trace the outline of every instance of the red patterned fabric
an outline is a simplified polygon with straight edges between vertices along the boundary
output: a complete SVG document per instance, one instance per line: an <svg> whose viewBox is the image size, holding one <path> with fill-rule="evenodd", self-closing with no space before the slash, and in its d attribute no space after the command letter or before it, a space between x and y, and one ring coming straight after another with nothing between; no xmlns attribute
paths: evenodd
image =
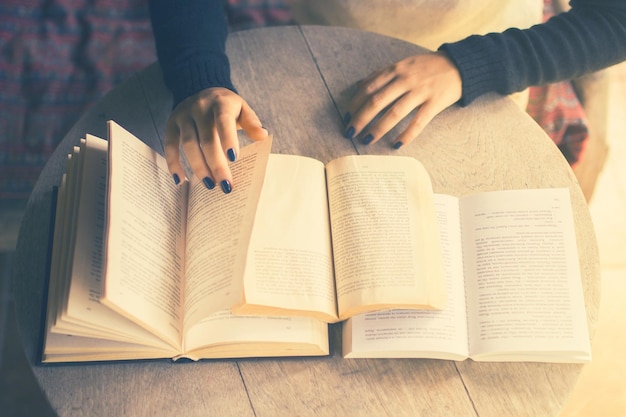
<svg viewBox="0 0 626 417"><path fill-rule="evenodd" d="M546 132L559 148L570 165L574 165L582 159L589 135L588 126L584 110L576 95L570 82L562 82L540 87L531 87L527 111Z"/></svg>
<svg viewBox="0 0 626 417"><path fill-rule="evenodd" d="M43 166L58 143L81 114L109 90L156 59L146 0L109 1L105 0L3 0L0 4L0 118L0 198L23 198L29 194Z"/></svg>
<svg viewBox="0 0 626 417"><path fill-rule="evenodd" d="M539 87L530 87L529 92L529 102L527 111L557 145L570 165L574 165L582 159L589 135L588 124L584 110L574 90L572 83L568 81L561 82ZM544 0L544 21L550 18L554 13L552 0Z"/></svg>
<svg viewBox="0 0 626 417"><path fill-rule="evenodd" d="M232 30L240 30L266 26L275 26L279 25L294 24L290 8L285 0L228 0L228 5L227 10L229 23Z"/></svg>

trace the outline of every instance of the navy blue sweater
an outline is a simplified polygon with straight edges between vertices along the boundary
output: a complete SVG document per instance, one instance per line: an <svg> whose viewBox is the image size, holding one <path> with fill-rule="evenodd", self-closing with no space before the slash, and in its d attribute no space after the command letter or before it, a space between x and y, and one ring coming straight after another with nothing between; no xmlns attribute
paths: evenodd
<svg viewBox="0 0 626 417"><path fill-rule="evenodd" d="M553 17L547 22L525 30L514 29L482 36L471 36L458 42L444 44L439 49L446 52L460 70L463 86L461 105L466 105L482 94L489 92L508 94L533 86L573 78L626 60L626 0L571 0L571 11ZM221 86L234 90L230 77L230 69L225 49L228 27L225 15L223 0L150 0L150 10L158 57L166 84L174 95L174 106L190 95L209 87Z"/></svg>
<svg viewBox="0 0 626 417"><path fill-rule="evenodd" d="M225 52L225 44L228 32L228 25L226 17L224 0L149 0L151 20L155 41L158 60L162 70L165 84L173 93L174 106L186 98L204 89L211 87L225 87L235 91L231 81L229 62Z"/></svg>

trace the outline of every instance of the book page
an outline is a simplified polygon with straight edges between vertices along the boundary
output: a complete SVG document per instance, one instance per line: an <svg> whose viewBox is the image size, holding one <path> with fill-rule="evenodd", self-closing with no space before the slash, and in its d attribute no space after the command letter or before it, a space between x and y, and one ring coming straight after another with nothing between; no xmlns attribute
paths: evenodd
<svg viewBox="0 0 626 417"><path fill-rule="evenodd" d="M67 224L68 222L66 213L69 213L67 201L67 172L62 177L60 185L53 189L54 219L53 228L52 250L50 260L50 267L48 279L45 329L44 338L47 339L50 333L51 328L56 322L61 313L61 293L64 283L68 277L63 274L61 266L63 259L68 256L69 250L65 236L68 228ZM67 163L71 162L71 154L67 154Z"/></svg>
<svg viewBox="0 0 626 417"><path fill-rule="evenodd" d="M109 183L108 190L105 282L102 302L171 343L179 346L182 341L183 297L182 279L184 264L184 242L186 218L186 182L179 186L175 185L164 158L155 151L118 125L109 121Z"/></svg>
<svg viewBox="0 0 626 417"><path fill-rule="evenodd" d="M366 311L393 308L442 308L445 303L445 293L441 255L431 184L427 172L415 158L392 156L348 156L330 162L327 166L327 178L339 316L343 318Z"/></svg>
<svg viewBox="0 0 626 417"><path fill-rule="evenodd" d="M80 154L79 147L74 147L73 152L67 155L67 161L66 172L63 177L63 183L57 196L62 207L57 207L58 230L56 219L55 223L54 247L51 262L50 279L49 286L54 286L53 292L57 293L58 295L51 305L48 305L48 310L54 306L54 312L48 311L54 315L54 321L63 314L69 288L71 269L71 262L73 255L72 247L71 243L75 240L72 235L74 227L72 219L76 218L77 206L75 202L77 199L77 181L72 177L76 176L76 170L74 166L79 163L76 160ZM47 289L50 293L51 288Z"/></svg>
<svg viewBox="0 0 626 417"><path fill-rule="evenodd" d="M250 243L244 280L245 304L240 308L232 309L236 314L267 315L302 315L316 317L322 320L333 321L337 320L329 218L324 165L319 160L293 155L273 155L269 159Z"/></svg>
<svg viewBox="0 0 626 417"><path fill-rule="evenodd" d="M75 189L66 190L74 194L70 197L64 188L61 197L75 199L77 203L71 212L69 207L61 207L57 217L69 212L69 218L65 225L75 224L75 239L64 238L64 225L60 223L55 230L55 247L57 236L67 244L71 239L71 247L66 248L62 258L68 260L69 264L62 276L51 277L51 287L54 282L65 284L53 291L56 295L55 303L61 298L58 318L51 329L52 332L93 337L109 337L115 340L126 341L136 341L156 345L163 345L160 341L144 329L100 303L103 270L104 219L105 215L108 145L106 141L88 134L85 140L81 142L81 151L75 154L77 163L82 167L79 171L72 171L72 180L77 179Z"/></svg>
<svg viewBox="0 0 626 417"><path fill-rule="evenodd" d="M60 265L60 274L63 278L61 285L61 299L58 305L57 318L64 314L70 286L72 270L72 265L74 261L74 250L77 232L77 221L80 199L82 177L83 179L82 171L84 164L82 154L85 149L86 141L81 138L79 146L74 146L71 156L69 155L67 170L67 184L66 195L67 197L65 217L65 224L67 227L63 232L63 244L67 247Z"/></svg>
<svg viewBox="0 0 626 417"><path fill-rule="evenodd" d="M218 358L278 356L318 355L328 355L329 351L328 324L311 318L301 317L282 317L240 316L234 315L228 310L222 310L206 318L189 329L185 337L186 354L180 356L191 358L196 360L205 357ZM299 354L299 349L306 351Z"/></svg>
<svg viewBox="0 0 626 417"><path fill-rule="evenodd" d="M466 305L463 272L458 199L450 195L434 194L442 249L447 296L446 308L439 311L392 310L362 314L349 319L343 327L343 355L348 358L355 357L402 357L433 358L463 360L469 355L468 347Z"/></svg>
<svg viewBox="0 0 626 417"><path fill-rule="evenodd" d="M241 149L238 160L230 166L234 183L231 194L224 194L219 189L208 190L198 178L192 176L188 210L187 247L185 270L185 328L189 327L217 311L229 308L240 301L242 294L244 269L253 224L271 145L271 137L263 141L253 143Z"/></svg>
<svg viewBox="0 0 626 417"><path fill-rule="evenodd" d="M67 287L63 292L63 314L72 316L84 310L86 318L94 313L93 303L99 305L98 297L89 292L95 289L99 296L101 285L102 251L96 250L102 248L103 240L103 223L106 181L107 161L107 141L87 134L86 139L81 141L81 151L75 159L82 167L77 177L78 182L72 194L77 203L72 211L72 221L75 226L75 237L70 244L70 253L66 258L69 262L67 272ZM90 285L91 278L96 278L95 286Z"/></svg>
<svg viewBox="0 0 626 417"><path fill-rule="evenodd" d="M468 196L461 200L461 211L465 256L465 270L470 330L472 356L479 361L480 355L498 357L504 360L546 360L545 355L552 356L551 361L556 361L567 352L574 352L583 360L589 350L589 341L571 204L568 189L539 189L535 190L512 190Z"/></svg>
<svg viewBox="0 0 626 417"><path fill-rule="evenodd" d="M167 346L160 348L149 345L145 345L126 342L108 340L100 338L93 338L61 334L50 334L46 339L45 350L42 355L42 363L80 362L107 361L135 360L156 359L169 359L178 354L179 350Z"/></svg>

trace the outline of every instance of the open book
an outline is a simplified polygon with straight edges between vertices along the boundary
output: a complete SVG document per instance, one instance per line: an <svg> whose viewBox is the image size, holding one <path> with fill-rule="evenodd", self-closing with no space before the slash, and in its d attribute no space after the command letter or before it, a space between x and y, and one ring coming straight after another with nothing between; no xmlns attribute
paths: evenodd
<svg viewBox="0 0 626 417"><path fill-rule="evenodd" d="M393 308L414 309L441 309L445 306L446 294L438 229L430 180L422 165L412 157L356 156L340 158L324 166L321 162L301 156L270 154L271 139L242 148L238 161L231 165L235 187L230 195L207 189L197 177L176 187L170 176L164 158L114 122L109 122L109 142L88 135L71 157L58 193L43 358L43 362L110 360L171 357L204 358L222 357L328 355L328 322L335 322L363 312Z"/></svg>
<svg viewBox="0 0 626 417"><path fill-rule="evenodd" d="M570 198L568 188L500 191L472 195L459 199L446 195L436 195L436 200L448 293L448 303L442 311L426 312L395 310L359 315L345 322L343 330L343 355L350 358L379 357L409 357L463 360L469 357L477 361L586 362L591 359L589 339Z"/></svg>

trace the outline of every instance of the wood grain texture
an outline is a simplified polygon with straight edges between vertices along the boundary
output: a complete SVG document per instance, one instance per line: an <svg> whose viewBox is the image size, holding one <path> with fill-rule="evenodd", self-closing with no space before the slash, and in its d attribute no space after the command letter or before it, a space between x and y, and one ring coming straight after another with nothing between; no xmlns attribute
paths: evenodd
<svg viewBox="0 0 626 417"><path fill-rule="evenodd" d="M242 376L256 416L289 416L295 414L302 416L328 417L341 415L356 416L477 416L454 363L450 361L424 360L412 360L366 359L346 360L341 357L340 324L330 326L331 336L331 356L326 358L249 360L239 361Z"/></svg>
<svg viewBox="0 0 626 417"><path fill-rule="evenodd" d="M110 93L72 128L45 168L28 205L18 243L15 270L15 295L23 344L36 376L59 415L225 415L288 416L293 415L556 416L581 370L579 365L474 363L427 360L343 360L340 355L339 326L333 325L330 358L211 361L190 364L149 362L44 367L37 365L46 272L45 268L52 186L60 181L66 155L86 131L106 138L106 120L113 119L161 152L164 127L171 108L171 96L163 85L158 67L153 65ZM539 127L507 98L487 95L466 108L453 107L440 114L413 143L393 152L391 141L406 125L406 121L376 144L367 146L343 138L342 118L357 81L377 69L423 49L401 41L350 29L311 27L288 27L239 32L230 36L227 45L235 86L253 107L274 138L273 152L312 156L325 162L350 153L410 155L420 160L431 175L434 191L460 196L476 192L503 189L543 187L569 187L572 197L589 324L593 334L599 303L599 268L597 244L585 200L572 172L558 150Z"/></svg>
<svg viewBox="0 0 626 417"><path fill-rule="evenodd" d="M38 378L58 416L129 416L138 417L171 416L200 417L213 416L237 416L254 417L253 412L235 362L170 363L169 362L146 362L48 367L37 369Z"/></svg>
<svg viewBox="0 0 626 417"><path fill-rule="evenodd" d="M343 138L341 119L333 104L333 100L317 68L316 64L298 26L284 28L268 28L255 30L253 36L248 32L233 33L228 42L228 51L231 63L233 81L240 94L247 99L274 138L271 152L304 155L318 159L325 163L335 158L355 153L355 149L349 140Z"/></svg>
<svg viewBox="0 0 626 417"><path fill-rule="evenodd" d="M257 417L285 415L318 416L470 416L476 415L452 362L417 360L346 360L336 355L330 358L306 360L250 361L240 362L243 376Z"/></svg>

